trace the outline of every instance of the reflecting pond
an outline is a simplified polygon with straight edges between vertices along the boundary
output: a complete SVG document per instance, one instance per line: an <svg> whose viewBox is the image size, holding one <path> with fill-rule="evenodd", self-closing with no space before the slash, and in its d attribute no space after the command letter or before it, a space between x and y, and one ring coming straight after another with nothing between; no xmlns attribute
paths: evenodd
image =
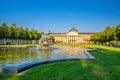
<svg viewBox="0 0 120 80"><path fill-rule="evenodd" d="M56 47L50 50L42 50L36 49L36 47L19 48L0 48L0 66L12 66L17 67L15 66L23 65L28 63L39 62L49 61L56 60L69 59L73 59L77 58L82 59L80 58L84 59L88 58L86 54L84 54L84 49L83 49L80 47L74 47L65 46L61 47Z"/></svg>

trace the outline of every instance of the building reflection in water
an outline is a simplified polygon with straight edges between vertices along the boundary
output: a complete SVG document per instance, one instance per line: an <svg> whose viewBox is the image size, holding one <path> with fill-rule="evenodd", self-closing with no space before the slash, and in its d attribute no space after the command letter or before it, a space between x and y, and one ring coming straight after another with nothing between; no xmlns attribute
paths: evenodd
<svg viewBox="0 0 120 80"><path fill-rule="evenodd" d="M23 48L0 48L0 65L5 66L16 66L28 63L36 62L37 61L41 62L46 61L58 60L65 59L80 58L84 58L88 57L84 54L82 53L84 53L84 49L83 49L80 47L74 47L64 46L62 47L55 47L58 49L48 50L36 50L36 48L35 47Z"/></svg>
<svg viewBox="0 0 120 80"><path fill-rule="evenodd" d="M37 50L37 56L40 60L40 58L44 60L46 60L50 58L50 56L51 50Z"/></svg>
<svg viewBox="0 0 120 80"><path fill-rule="evenodd" d="M68 47L64 46L65 47L57 47L61 49L62 50L55 50L55 53L59 53L57 54L64 53L70 55L75 55L79 54L84 53L84 49L80 47L74 47L66 46Z"/></svg>

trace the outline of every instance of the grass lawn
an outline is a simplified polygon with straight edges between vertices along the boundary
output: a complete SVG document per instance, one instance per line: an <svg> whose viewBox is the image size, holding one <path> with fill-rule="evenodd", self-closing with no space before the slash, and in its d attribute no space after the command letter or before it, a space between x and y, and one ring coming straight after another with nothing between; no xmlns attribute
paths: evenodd
<svg viewBox="0 0 120 80"><path fill-rule="evenodd" d="M87 48L100 48L100 50L92 52L89 52L96 57L96 60L90 61L87 60L73 61L59 62L47 64L38 66L25 71L19 74L13 75L0 74L0 80L120 80L120 48L109 47L105 46L94 45L88 44L79 44L81 45L77 45L78 46L81 46ZM76 44L73 45L76 46L76 45Z"/></svg>

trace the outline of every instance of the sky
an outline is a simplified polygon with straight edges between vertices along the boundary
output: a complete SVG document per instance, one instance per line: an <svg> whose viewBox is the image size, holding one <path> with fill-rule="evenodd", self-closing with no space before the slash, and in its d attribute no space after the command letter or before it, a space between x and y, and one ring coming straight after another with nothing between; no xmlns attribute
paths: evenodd
<svg viewBox="0 0 120 80"><path fill-rule="evenodd" d="M80 32L98 32L104 30L105 27L108 26L118 26L116 25L120 24L120 0L0 0L0 26L2 23L6 23L9 27L12 23L17 23L15 24L19 27L27 28L26 27L30 29L35 29L39 31L39 32L43 32L47 33L49 30L53 33L66 33L73 27L75 27Z"/></svg>

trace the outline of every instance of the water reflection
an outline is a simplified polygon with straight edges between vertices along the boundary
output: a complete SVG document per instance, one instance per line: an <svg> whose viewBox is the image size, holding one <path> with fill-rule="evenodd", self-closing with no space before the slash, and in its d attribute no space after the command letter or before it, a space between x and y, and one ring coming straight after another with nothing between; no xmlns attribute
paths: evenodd
<svg viewBox="0 0 120 80"><path fill-rule="evenodd" d="M62 50L55 50L57 54L58 53L62 53L62 52L67 54L70 55L75 55L80 53L84 53L83 52L84 49L80 47L71 47L67 46L69 47L63 46L65 47L57 47L61 49Z"/></svg>
<svg viewBox="0 0 120 80"><path fill-rule="evenodd" d="M36 48L34 47L30 47L28 48L0 48L0 65L5 66L16 66L28 63L36 62L37 61L41 62L44 61L59 60L63 59L78 58L84 58L88 57L84 54L83 53L83 49L80 47L57 47L57 49L51 50L36 50Z"/></svg>
<svg viewBox="0 0 120 80"><path fill-rule="evenodd" d="M37 50L37 54L39 58L40 56L43 60L47 60L50 56L51 50Z"/></svg>
<svg viewBox="0 0 120 80"><path fill-rule="evenodd" d="M38 55L34 54L37 52L33 51L29 51L28 48L3 48L5 49L0 49L0 65L9 66L9 65L16 66L23 63L30 62L32 60L33 61L36 57Z"/></svg>

